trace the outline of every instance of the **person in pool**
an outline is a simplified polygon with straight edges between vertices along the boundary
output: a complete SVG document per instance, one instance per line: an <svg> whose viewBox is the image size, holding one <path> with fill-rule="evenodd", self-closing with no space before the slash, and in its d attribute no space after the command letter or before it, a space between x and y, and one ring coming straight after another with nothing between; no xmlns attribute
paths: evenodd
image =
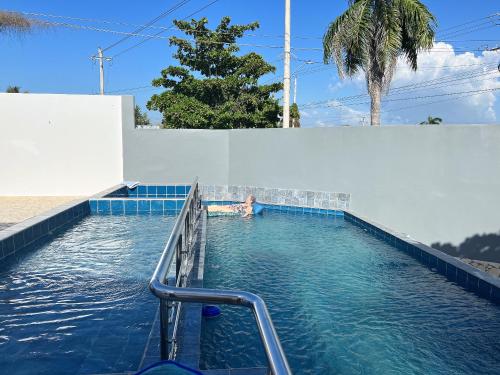
<svg viewBox="0 0 500 375"><path fill-rule="evenodd" d="M254 214L253 206L256 202L256 198L252 195L249 195L244 202L245 203L226 205L212 205L207 207L208 212L220 213L233 214L241 214L243 218Z"/></svg>

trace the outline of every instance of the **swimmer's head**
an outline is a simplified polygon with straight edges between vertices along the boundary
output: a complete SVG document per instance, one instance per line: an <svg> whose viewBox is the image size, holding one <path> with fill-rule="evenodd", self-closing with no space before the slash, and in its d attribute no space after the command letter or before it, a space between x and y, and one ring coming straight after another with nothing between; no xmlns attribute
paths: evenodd
<svg viewBox="0 0 500 375"><path fill-rule="evenodd" d="M256 202L256 200L255 196L251 195L248 195L245 201L246 204L252 204Z"/></svg>

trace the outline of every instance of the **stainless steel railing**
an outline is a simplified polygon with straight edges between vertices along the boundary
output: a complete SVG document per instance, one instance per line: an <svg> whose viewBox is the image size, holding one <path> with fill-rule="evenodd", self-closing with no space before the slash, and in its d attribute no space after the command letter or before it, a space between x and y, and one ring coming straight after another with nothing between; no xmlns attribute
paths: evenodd
<svg viewBox="0 0 500 375"><path fill-rule="evenodd" d="M237 305L247 307L253 311L272 374L277 375L291 375L292 373L281 345L265 303L259 296L248 292L240 291L207 289L201 288L187 288L187 265L192 253L196 226L201 210L201 202L197 179L192 185L188 195L150 282L149 287L153 294L160 299L160 347L162 359L173 359L176 351L176 338L182 305L182 303L208 303ZM176 261L175 274L175 284L169 286L167 279L174 257ZM169 323L173 323L172 336L169 335Z"/></svg>

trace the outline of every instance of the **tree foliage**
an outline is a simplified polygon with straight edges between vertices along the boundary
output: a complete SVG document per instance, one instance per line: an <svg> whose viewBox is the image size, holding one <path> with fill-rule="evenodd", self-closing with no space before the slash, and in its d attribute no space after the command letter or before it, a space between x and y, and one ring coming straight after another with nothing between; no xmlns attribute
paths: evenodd
<svg viewBox="0 0 500 375"><path fill-rule="evenodd" d="M340 77L353 76L361 70L365 72L367 86L372 102L371 111L372 115L371 121L372 125L380 125L380 105L381 95L388 91L396 67L398 56L404 56L412 69L417 70L417 56L420 51L432 48L435 32L436 20L424 4L417 0L349 0L349 8L333 22L329 26L323 38L324 58L325 63L335 62Z"/></svg>
<svg viewBox="0 0 500 375"><path fill-rule="evenodd" d="M150 121L148 116L146 112L143 112L139 106L140 105L135 105L134 116L135 114L135 125L138 126L150 125Z"/></svg>
<svg viewBox="0 0 500 375"><path fill-rule="evenodd" d="M290 107L290 117L292 121L292 127L295 128L299 128L300 126L300 112L297 104L295 103L293 103Z"/></svg>
<svg viewBox="0 0 500 375"><path fill-rule="evenodd" d="M436 117L428 116L427 120L420 123L420 125L438 125L442 123L442 118Z"/></svg>
<svg viewBox="0 0 500 375"><path fill-rule="evenodd" d="M5 92L8 93L19 93L21 92L21 88L18 86L8 86Z"/></svg>
<svg viewBox="0 0 500 375"><path fill-rule="evenodd" d="M42 23L25 17L21 14L13 12L0 11L0 34L5 33L10 34L21 33L25 33L30 31L34 26L38 26L42 24Z"/></svg>
<svg viewBox="0 0 500 375"><path fill-rule="evenodd" d="M147 109L160 111L163 115L163 126L169 128L211 128L216 129L276 127L278 123L279 103L272 95L282 89L280 82L262 86L257 81L264 75L275 71L275 67L269 64L259 55L253 52L238 56L239 47L236 43L239 38L243 37L246 31L258 29L258 22L245 25L230 25L231 19L225 16L214 30L207 29L208 20L174 21L175 26L194 40L190 40L177 37L170 37L170 45L177 46L177 51L173 57L177 59L181 66L170 66L163 70L160 78L153 80L153 86L166 88L164 92L153 96L147 104Z"/></svg>

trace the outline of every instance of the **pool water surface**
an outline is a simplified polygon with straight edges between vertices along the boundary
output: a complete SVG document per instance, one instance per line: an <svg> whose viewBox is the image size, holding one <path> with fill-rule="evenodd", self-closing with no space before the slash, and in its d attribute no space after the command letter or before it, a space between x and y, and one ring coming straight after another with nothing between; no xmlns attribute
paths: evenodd
<svg viewBox="0 0 500 375"><path fill-rule="evenodd" d="M116 216L92 216L84 219L78 224L55 236L53 240L37 248L26 251L19 257L0 264L0 373L13 375L26 374L80 374L113 373L137 370L153 323L158 304L156 298L148 291L148 282L159 258L175 220L173 216L152 215Z"/></svg>
<svg viewBox="0 0 500 375"><path fill-rule="evenodd" d="M377 239L341 218L266 212L264 216L248 219L228 217L210 217L208 223L205 287L247 290L261 296L266 302L294 374L500 374L500 307L466 290L426 267L408 255ZM265 366L266 362L253 316L248 309L222 305L222 316L205 320L202 335L202 368L231 368Z"/></svg>

